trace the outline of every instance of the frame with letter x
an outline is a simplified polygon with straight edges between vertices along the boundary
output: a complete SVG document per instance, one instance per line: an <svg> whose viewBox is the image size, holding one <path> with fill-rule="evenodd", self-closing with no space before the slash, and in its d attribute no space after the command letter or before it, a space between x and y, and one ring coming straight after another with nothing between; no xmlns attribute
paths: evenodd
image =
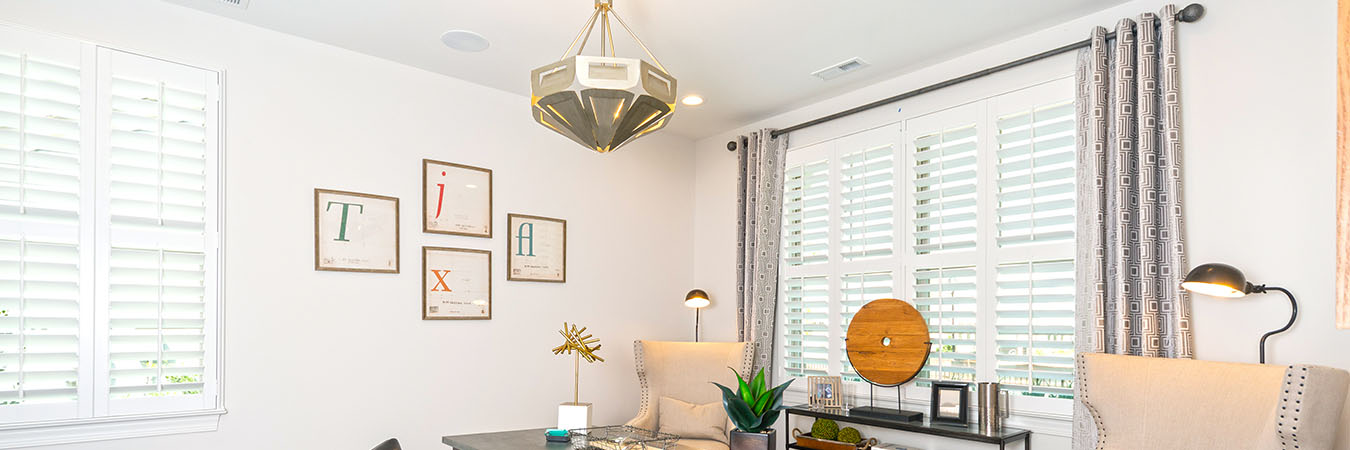
<svg viewBox="0 0 1350 450"><path fill-rule="evenodd" d="M486 250L442 247L423 247L422 270L422 319L427 320L491 320L491 252Z"/></svg>

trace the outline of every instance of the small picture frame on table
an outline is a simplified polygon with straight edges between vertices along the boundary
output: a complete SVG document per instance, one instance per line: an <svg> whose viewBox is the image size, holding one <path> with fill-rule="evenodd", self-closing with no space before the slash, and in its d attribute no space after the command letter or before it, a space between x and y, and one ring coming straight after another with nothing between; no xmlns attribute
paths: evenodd
<svg viewBox="0 0 1350 450"><path fill-rule="evenodd" d="M930 417L932 422L940 422L964 424L968 423L969 390L971 384L959 382L933 381L930 408Z"/></svg>
<svg viewBox="0 0 1350 450"><path fill-rule="evenodd" d="M842 397L843 397L841 376L808 376L807 381L809 393L809 403L812 408L840 408L843 406Z"/></svg>

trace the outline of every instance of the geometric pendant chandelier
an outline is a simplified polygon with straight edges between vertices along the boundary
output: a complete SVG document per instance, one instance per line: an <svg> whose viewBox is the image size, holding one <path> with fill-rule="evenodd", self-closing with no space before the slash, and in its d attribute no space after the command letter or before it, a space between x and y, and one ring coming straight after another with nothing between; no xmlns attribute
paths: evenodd
<svg viewBox="0 0 1350 450"><path fill-rule="evenodd" d="M607 153L667 125L675 109L676 82L620 17L612 11L612 0L596 0L594 12L559 60L533 70L531 74L531 93L532 113L536 122L586 147L601 153ZM612 15L653 62L614 56L613 34L609 20ZM581 55L597 25L600 29L601 56Z"/></svg>

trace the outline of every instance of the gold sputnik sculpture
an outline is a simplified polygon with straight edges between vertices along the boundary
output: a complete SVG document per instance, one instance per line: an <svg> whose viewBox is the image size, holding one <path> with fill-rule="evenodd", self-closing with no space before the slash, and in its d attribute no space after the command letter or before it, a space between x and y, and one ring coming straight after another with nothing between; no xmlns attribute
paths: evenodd
<svg viewBox="0 0 1350 450"><path fill-rule="evenodd" d="M579 365L582 358L586 359L588 363L604 362L603 358L593 353L600 349L599 339L594 337L590 334L583 334L588 329L584 327L579 329L575 324L569 325L564 321L564 326L559 332L565 339L563 344L552 349L553 354L574 354L576 359L574 363L574 403L579 403Z"/></svg>

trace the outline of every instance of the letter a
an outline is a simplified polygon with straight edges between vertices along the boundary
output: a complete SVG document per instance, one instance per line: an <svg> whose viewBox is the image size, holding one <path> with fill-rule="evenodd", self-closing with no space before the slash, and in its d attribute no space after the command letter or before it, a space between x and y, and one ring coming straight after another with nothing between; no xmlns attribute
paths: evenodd
<svg viewBox="0 0 1350 450"><path fill-rule="evenodd" d="M533 223L523 223L518 227L517 240L517 256L535 256L533 252ZM525 240L528 240L528 254L524 253Z"/></svg>

